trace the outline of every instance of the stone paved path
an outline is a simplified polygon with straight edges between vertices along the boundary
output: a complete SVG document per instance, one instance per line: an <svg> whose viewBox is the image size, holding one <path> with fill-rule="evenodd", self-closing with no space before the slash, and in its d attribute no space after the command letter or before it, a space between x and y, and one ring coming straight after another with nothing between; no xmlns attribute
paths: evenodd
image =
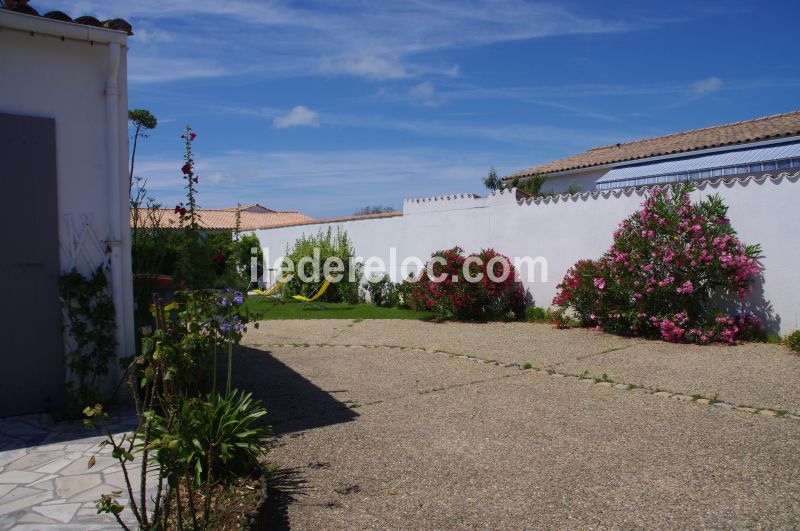
<svg viewBox="0 0 800 531"><path fill-rule="evenodd" d="M102 435L85 429L80 422L54 423L47 414L0 419L0 529L29 530L50 529L117 529L118 525L111 515L97 515L95 501L101 494L122 489L124 482L116 460L111 457L109 447L101 448ZM135 417L127 415L113 417L109 427L115 434L129 431L135 424ZM94 455L97 463L89 470L88 459ZM130 516L129 510L121 514ZM138 464L132 468L138 470Z"/></svg>

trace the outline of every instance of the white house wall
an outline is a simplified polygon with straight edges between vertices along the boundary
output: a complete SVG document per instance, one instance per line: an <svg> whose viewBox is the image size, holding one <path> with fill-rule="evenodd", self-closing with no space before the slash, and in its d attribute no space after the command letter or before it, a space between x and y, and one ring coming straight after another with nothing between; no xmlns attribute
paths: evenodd
<svg viewBox="0 0 800 531"><path fill-rule="evenodd" d="M122 330L120 356L133 353L133 316L127 188L127 164L128 156L126 35L120 32L77 25L3 11L0 18L0 112L55 119L58 196L62 271L74 266L83 274L88 274L106 259L106 240L111 238L111 216L119 216L120 223L122 284L118 289L122 299L122 314L119 319ZM109 131L106 90L109 67L109 41L120 45L120 62L116 81L119 93L116 98L116 131ZM113 148L118 154L117 170L109 175L110 153ZM119 180L121 193L115 198L110 197L111 179ZM76 241L82 233L84 238L80 247ZM32 34L18 28L35 28Z"/></svg>
<svg viewBox="0 0 800 531"><path fill-rule="evenodd" d="M469 195L405 200L403 217L384 218L316 224L260 230L256 234L272 261L284 255L286 247L302 235L314 234L329 227L346 231L354 243L356 253L362 257L379 256L387 265L386 270L395 281L400 280L400 264L408 257L428 258L433 251L458 245L468 253L490 247L511 257L541 257L547 260L546 271L536 262L532 281L527 281L527 268L523 266L523 278L534 304L548 307L567 269L579 259L599 257L611 244L613 231L625 217L639 208L644 198L644 189L587 193L551 199L517 201L513 192L500 192L479 199ZM706 183L701 184L693 194L695 200L712 193L719 193L730 208L729 215L733 225L745 243L760 243L763 247L764 281L753 290L748 301L750 308L763 316L772 313L771 327L785 334L797 329L800 318L800 284L796 280L797 265L800 261L800 239L796 230L800 225L800 175ZM391 247L395 247L396 259L392 260ZM765 312L766 302L772 307Z"/></svg>
<svg viewBox="0 0 800 531"><path fill-rule="evenodd" d="M592 169L590 170L585 170L570 172L559 175L548 176L546 181L542 188L543 191L551 191L557 194L565 193L570 186L577 185L580 192L590 192L596 190L596 181L605 175L609 169Z"/></svg>

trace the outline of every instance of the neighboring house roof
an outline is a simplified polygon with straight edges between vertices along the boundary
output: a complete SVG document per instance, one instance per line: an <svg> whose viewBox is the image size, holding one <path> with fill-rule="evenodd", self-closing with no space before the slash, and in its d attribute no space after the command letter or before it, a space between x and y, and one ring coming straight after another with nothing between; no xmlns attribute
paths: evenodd
<svg viewBox="0 0 800 531"><path fill-rule="evenodd" d="M316 224L335 223L339 222L363 220L381 218L390 218L403 216L403 212L385 212L383 213L367 214L338 217L322 219L316 219L310 218L305 221L296 221L264 228L275 228L291 226Z"/></svg>
<svg viewBox="0 0 800 531"><path fill-rule="evenodd" d="M0 9L5 9L9 11L66 22L89 26L105 28L125 32L129 35L133 35L132 27L130 23L121 18L117 18L101 21L94 17L85 15L73 19L68 15L61 11L50 11L42 15L35 9L28 5L29 0L5 0L4 7L0 5Z"/></svg>
<svg viewBox="0 0 800 531"><path fill-rule="evenodd" d="M652 157L682 153L723 146L732 146L773 139L800 135L800 110L785 113L756 119L683 132L641 140L594 148L582 153L520 171L505 178L509 179L540 174L548 174Z"/></svg>
<svg viewBox="0 0 800 531"><path fill-rule="evenodd" d="M240 212L240 230L245 231L315 221L311 217L295 212L282 212L271 211L267 212ZM234 230L236 226L236 209L200 209L196 211L200 227L205 230ZM140 226L149 226L154 224L166 228L177 228L181 226L180 216L172 209L159 209L152 211L145 209L139 210ZM134 215L132 210L131 215L131 225L134 221ZM183 226L189 221L184 217Z"/></svg>
<svg viewBox="0 0 800 531"><path fill-rule="evenodd" d="M237 207L232 207L223 210L232 211L236 211L237 209L243 212L254 212L259 213L278 212L268 208L257 203L252 205L241 205Z"/></svg>

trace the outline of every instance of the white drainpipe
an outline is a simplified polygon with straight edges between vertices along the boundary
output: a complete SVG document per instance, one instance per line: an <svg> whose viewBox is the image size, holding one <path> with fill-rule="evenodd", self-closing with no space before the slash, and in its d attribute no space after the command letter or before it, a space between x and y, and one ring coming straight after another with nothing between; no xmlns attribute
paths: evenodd
<svg viewBox="0 0 800 531"><path fill-rule="evenodd" d="M108 188L109 234L106 241L110 250L111 287L115 314L117 349L118 358L127 355L125 330L129 324L125 321L124 299L121 218L121 200L119 122L119 100L120 94L118 82L121 48L118 42L108 42L108 76L105 90L107 111L107 155L109 184ZM112 364L116 368L118 364Z"/></svg>

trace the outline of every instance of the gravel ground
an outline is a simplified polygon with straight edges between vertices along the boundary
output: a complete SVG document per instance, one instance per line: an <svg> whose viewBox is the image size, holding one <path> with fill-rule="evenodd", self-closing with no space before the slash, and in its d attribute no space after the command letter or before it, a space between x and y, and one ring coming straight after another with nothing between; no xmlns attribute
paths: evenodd
<svg viewBox="0 0 800 531"><path fill-rule="evenodd" d="M410 346L493 359L503 363L530 364L539 368L552 368L565 373L580 374L584 371L597 378L605 374L615 381L691 395L713 396L737 405L783 410L800 415L800 357L790 354L784 346L771 344L747 344L733 347L720 345L706 346L683 345L614 336L583 329L557 330L548 325L521 323L435 323L399 320L368 320L357 322L342 320L276 321L265 323L260 330L251 330L244 340L249 345L289 343Z"/></svg>
<svg viewBox="0 0 800 531"><path fill-rule="evenodd" d="M712 374L720 369L733 378L725 389L737 396L747 396L750 383L738 373L780 386L796 370L797 359L766 344L708 351L709 362L691 361L691 351L579 331L553 331L548 328L522 324L452 325L406 322L305 321L267 324L245 338L250 345L290 343L298 346L242 347L236 360L237 384L252 389L266 402L277 436L270 458L285 468L282 476L289 501L282 514L285 524L297 529L386 528L697 527L798 527L800 523L800 421L759 415L576 381L529 371L413 349L349 347L304 347L303 343L379 344L437 349L517 363L527 361L568 367L591 346L592 361L634 377L652 362L654 378L674 378L675 385L710 385L723 379ZM763 374L748 376L745 358L762 367ZM605 349L621 347L627 349L600 354ZM630 350L629 365L620 361ZM725 365L724 353L734 361Z"/></svg>

